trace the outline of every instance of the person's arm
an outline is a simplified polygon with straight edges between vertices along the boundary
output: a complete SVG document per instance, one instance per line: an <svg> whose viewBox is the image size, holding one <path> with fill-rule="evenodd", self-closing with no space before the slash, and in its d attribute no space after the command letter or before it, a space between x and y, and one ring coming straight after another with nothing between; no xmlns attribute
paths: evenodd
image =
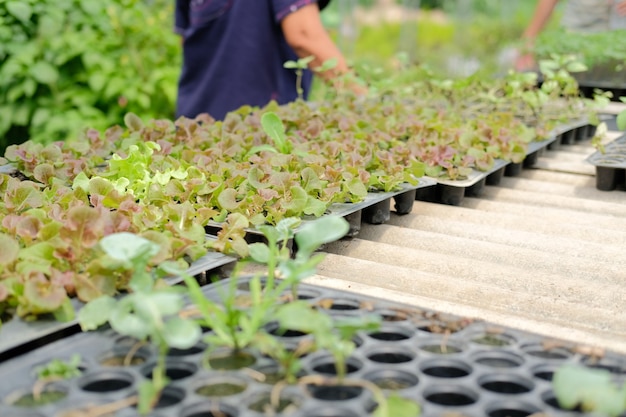
<svg viewBox="0 0 626 417"><path fill-rule="evenodd" d="M528 26L522 36L522 39L527 41L534 42L534 40L546 26L553 12L558 0L539 0L532 18Z"/></svg>
<svg viewBox="0 0 626 417"><path fill-rule="evenodd" d="M309 68L314 70L322 65L327 61L332 59L336 60L336 66L330 70L315 73L326 81L333 82L349 73L350 71L343 55L333 41L323 25L320 15L319 6L315 3L311 3L289 14L281 20L281 27L287 42L293 49L297 55L301 58L312 56L313 60L309 64ZM355 92L359 93L358 89L354 88Z"/></svg>
<svg viewBox="0 0 626 417"><path fill-rule="evenodd" d="M523 44L521 53L517 58L515 64L515 69L520 71L533 70L536 64L533 55L530 51L534 45L535 40L536 38L546 26L559 0L539 0L536 7L531 21L522 35L522 40Z"/></svg>
<svg viewBox="0 0 626 417"><path fill-rule="evenodd" d="M623 1L618 2L617 6L616 6L618 14L622 16L626 15L626 0L621 0Z"/></svg>

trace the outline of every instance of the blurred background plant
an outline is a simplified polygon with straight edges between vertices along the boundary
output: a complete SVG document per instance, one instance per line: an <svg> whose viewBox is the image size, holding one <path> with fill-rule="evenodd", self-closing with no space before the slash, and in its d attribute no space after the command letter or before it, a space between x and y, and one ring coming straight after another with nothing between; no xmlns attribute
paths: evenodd
<svg viewBox="0 0 626 417"><path fill-rule="evenodd" d="M174 117L177 82L180 69L180 39L173 31L173 0L0 0L0 151L4 151L7 145L31 140L46 143L78 136L87 126L101 130L116 124L123 124L124 113L133 112L143 119ZM342 49L357 69L371 76L381 77L416 63L427 65L439 75L464 76L469 72L490 74L502 70L502 57L518 39L532 12L537 0L333 0L321 16Z"/></svg>
<svg viewBox="0 0 626 417"><path fill-rule="evenodd" d="M87 126L102 129L122 122L125 113L133 112L143 117L173 117L179 66L179 40L172 30L173 1L167 0L36 0L0 0L0 90L2 98L0 105L0 146L3 150L8 144L24 142L27 138L44 144L74 136Z"/></svg>

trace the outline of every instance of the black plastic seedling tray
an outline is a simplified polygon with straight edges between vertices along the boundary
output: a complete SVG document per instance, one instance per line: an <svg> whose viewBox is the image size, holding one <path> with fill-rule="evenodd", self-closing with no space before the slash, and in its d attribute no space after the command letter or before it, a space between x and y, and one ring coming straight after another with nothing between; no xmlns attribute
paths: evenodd
<svg viewBox="0 0 626 417"><path fill-rule="evenodd" d="M469 417L505 417L526 416L542 412L549 416L593 416L587 413L560 409L553 393L550 379L557 368L565 364L607 369L623 382L626 371L626 357L609 352L595 353L573 344L484 322L443 314L389 301L311 285L300 285L299 295L335 318L376 314L383 319L380 329L372 332L361 332L353 339L357 347L348 360L348 380L373 382L388 393L392 387L397 393L420 404L423 417L451 415ZM79 333L26 354L1 363L0 417L66 417L86 414L68 414L88 406L109 404L133 397L139 384L148 376L155 362L155 348L147 344L138 349L127 366L121 366L120 361L135 344L135 340L119 336L109 329L90 333ZM253 410L257 402L279 388L280 398L293 406L280 415L302 417L358 417L370 415L377 406L369 390L356 385L286 385L277 387L275 382L261 382L257 375L270 375L275 366L271 359L251 351L254 362L241 369L208 369L202 364L206 345L200 343L191 349L171 352L167 360L167 373L171 381L151 416L162 417L258 417L265 414ZM20 397L30 397L35 379L32 369L53 359L67 360L76 353L81 355L82 375L69 380L53 382L43 390L52 402L36 407L21 404ZM334 377L334 360L327 352L320 351L303 358L303 374ZM228 280L202 288L208 298L216 299ZM107 416L134 417L138 414L132 405ZM222 394L207 392L220 384L233 390ZM245 295L247 286L245 278L237 283L239 295ZM290 335L284 338L287 345L307 335Z"/></svg>
<svg viewBox="0 0 626 417"><path fill-rule="evenodd" d="M391 201L394 201L394 210L397 214L402 215L410 213L413 208L413 204L416 198L416 194L425 189L435 186L436 182L433 178L421 177L416 185L405 183L401 184L398 190L387 192L369 192L362 202L354 203L336 203L332 204L324 215L331 215L345 218L350 223L350 229L348 236L356 236L360 229L362 223L375 224L381 224L386 222L390 219L391 205ZM221 228L221 223L215 222L211 222L206 229L208 233L214 235L218 233ZM248 230L249 234L249 238L254 235L259 235L260 232L252 228ZM303 223L314 222L315 218L304 217Z"/></svg>
<svg viewBox="0 0 626 417"><path fill-rule="evenodd" d="M532 167L536 162L540 153L555 146L571 144L588 138L594 135L596 126L590 125L587 119L580 119L558 126L552 130L545 140L531 142L528 146L524 161L517 163L501 160L496 160L492 168L486 171L473 170L466 179L456 180L436 179L436 186L428 189L418 190L416 197L419 200L440 203L450 205L460 205L465 196L475 197L480 195L485 185L498 185L503 176L518 176L523 167Z"/></svg>
<svg viewBox="0 0 626 417"><path fill-rule="evenodd" d="M587 161L596 167L596 189L604 191L611 191L617 189L624 190L626 185L625 175L626 169L626 135L623 135L606 145L604 152L597 151L587 158Z"/></svg>

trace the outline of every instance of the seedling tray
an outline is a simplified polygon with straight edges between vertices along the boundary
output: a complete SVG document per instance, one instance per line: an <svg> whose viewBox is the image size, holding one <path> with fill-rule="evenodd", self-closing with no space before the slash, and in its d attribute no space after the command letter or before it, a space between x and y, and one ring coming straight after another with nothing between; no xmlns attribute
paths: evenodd
<svg viewBox="0 0 626 417"><path fill-rule="evenodd" d="M597 151L587 158L587 161L596 167L596 187L598 190L609 191L617 189L624 189L625 183L626 157L626 135L623 135L606 145L604 153Z"/></svg>
<svg viewBox="0 0 626 417"><path fill-rule="evenodd" d="M526 156L523 162L517 163L501 160L495 160L492 169L485 171L473 170L466 179L460 180L435 179L437 185L427 190L418 191L416 199L420 200L441 203L451 205L460 205L465 196L479 196L485 185L498 185L503 176L515 176L519 174L523 167L530 167L535 164L540 153L554 146L571 144L594 135L596 126L590 125L586 118L581 118L558 126L552 130L546 139L529 143L526 152Z"/></svg>
<svg viewBox="0 0 626 417"><path fill-rule="evenodd" d="M60 322L51 317L41 317L35 321L25 321L20 318L16 317L5 323L0 328L0 361L49 342L77 332L79 330L76 320L68 322ZM192 263L187 271L189 275L199 278L201 275L235 262L235 258L215 252L209 252L204 256ZM175 277L166 278L166 282L171 285L179 284L183 277ZM77 313L84 304L77 299L73 299L72 304Z"/></svg>
<svg viewBox="0 0 626 417"><path fill-rule="evenodd" d="M376 315L383 319L380 329L373 332L360 332L354 339L357 348L347 361L348 380L374 383L389 394L391 387L400 395L421 404L421 416L436 417L450 412L463 417L504 416L525 416L541 412L554 417L579 415L592 417L590 413L562 410L555 399L551 384L553 373L564 363L606 369L622 382L626 373L626 357L609 352L602 352L530 333L371 297L310 285L300 285L299 295L334 318ZM0 384L0 415L4 417L31 416L67 417L68 413L88 406L109 404L132 397L155 364L155 348L149 345L140 346L126 367L119 363L137 343L107 329L96 332L76 334L0 364L0 373L8 383ZM208 347L201 342L191 349L171 352L167 360L167 373L171 381L152 415L160 417L258 417L264 414L252 410L254 402L278 388L271 382L261 382L255 375L270 375L274 364L269 358L248 350L255 362L240 370L208 369L203 364L203 351ZM280 387L281 399L295 405L291 412L280 414L301 417L357 417L370 415L376 406L371 391L356 385L332 386L300 384ZM34 367L56 359L68 360L75 353L81 354L83 375L69 380L50 383L42 390L54 401L40 406L16 405L17 399L32 392ZM335 370L332 356L321 350L303 358L303 374L333 377ZM218 299L228 280L202 288L207 298ZM231 394L206 393L207 389L221 383L233 389ZM108 416L136 417L137 413L132 405ZM247 291L246 279L237 281L238 295L244 296ZM297 343L303 336L283 337L286 344Z"/></svg>
<svg viewBox="0 0 626 417"><path fill-rule="evenodd" d="M401 215L411 213L416 196L419 191L432 187L436 184L436 180L428 177L419 177L418 184L414 185L406 183L401 184L399 190L388 192L369 192L362 202L354 203L335 203L330 206L324 216L331 215L342 217L348 221L350 225L349 236L356 236L360 229L362 222L373 224L380 224L384 223L390 219L391 204L391 200L394 200L395 205L394 209L396 213ZM207 227L207 233L214 235L221 229L223 223L215 222L210 222ZM302 223L314 222L315 218L311 216L305 216ZM246 231L251 235L261 235L258 230L251 228ZM294 231L297 233L298 229Z"/></svg>

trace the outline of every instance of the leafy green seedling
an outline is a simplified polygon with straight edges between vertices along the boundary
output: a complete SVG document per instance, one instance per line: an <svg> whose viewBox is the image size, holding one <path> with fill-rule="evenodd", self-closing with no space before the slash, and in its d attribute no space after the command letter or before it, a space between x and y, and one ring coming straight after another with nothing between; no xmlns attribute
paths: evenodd
<svg viewBox="0 0 626 417"><path fill-rule="evenodd" d="M80 366L82 359L79 354L74 354L67 362L57 358L53 359L45 364L37 367L33 370L38 379L33 386L32 391L33 399L36 401L40 401L45 387L48 384L55 381L70 379L81 375L82 373Z"/></svg>
<svg viewBox="0 0 626 417"><path fill-rule="evenodd" d="M280 118L273 112L266 112L261 118L261 124L264 131L272 140L274 142L274 146L267 144L254 146L246 153L245 160L251 156L262 151L268 151L274 153L278 153L287 154L291 153L293 147L291 142L287 139L284 125Z"/></svg>
<svg viewBox="0 0 626 417"><path fill-rule="evenodd" d="M303 88L302 83L304 72L308 67L308 64L314 60L314 56L309 56L307 57L301 58L295 61L291 60L285 62L283 66L287 69L294 69L296 73L296 88L299 100L304 100L304 92Z"/></svg>
<svg viewBox="0 0 626 417"><path fill-rule="evenodd" d="M151 410L168 381L165 372L165 356L170 347L185 349L194 345L200 338L201 330L198 324L190 320L186 320L178 316L183 306L183 289L171 287L159 288L155 285L155 278L160 275L168 275L180 272L177 264L163 263L151 273L148 269L149 262L159 251L159 245L137 235L123 232L106 236L99 243L113 264L117 264L122 268L132 271L129 287L133 292L124 296L119 300L109 296L102 296L90 302L79 312L78 319L83 330L93 330L107 322L118 333L136 338L141 341L149 340L158 347L159 354L157 363L152 373L152 381L146 381L139 386L138 410L144 415Z"/></svg>
<svg viewBox="0 0 626 417"><path fill-rule="evenodd" d="M74 354L67 362L59 359L54 359L43 365L37 367L33 370L39 379L48 379L52 378L59 379L69 379L81 375L82 373L80 366L82 359L79 354Z"/></svg>
<svg viewBox="0 0 626 417"><path fill-rule="evenodd" d="M221 294L220 303L207 299L195 279L189 276L183 276L184 280L187 286L190 297L196 309L195 315L199 315L198 323L213 330L205 336L205 340L211 348L226 347L236 352L250 346L258 334L262 332L264 327L271 319L271 313L278 300L263 294L261 281L258 276L249 280L249 296L244 299L237 298L237 279L231 279L229 287Z"/></svg>
<svg viewBox="0 0 626 417"><path fill-rule="evenodd" d="M560 406L566 409L573 409L579 405L584 412L599 412L614 417L622 414L626 409L626 383L620 386L616 384L611 373L607 370L587 368L582 366L564 365L555 372L553 379L553 389Z"/></svg>

